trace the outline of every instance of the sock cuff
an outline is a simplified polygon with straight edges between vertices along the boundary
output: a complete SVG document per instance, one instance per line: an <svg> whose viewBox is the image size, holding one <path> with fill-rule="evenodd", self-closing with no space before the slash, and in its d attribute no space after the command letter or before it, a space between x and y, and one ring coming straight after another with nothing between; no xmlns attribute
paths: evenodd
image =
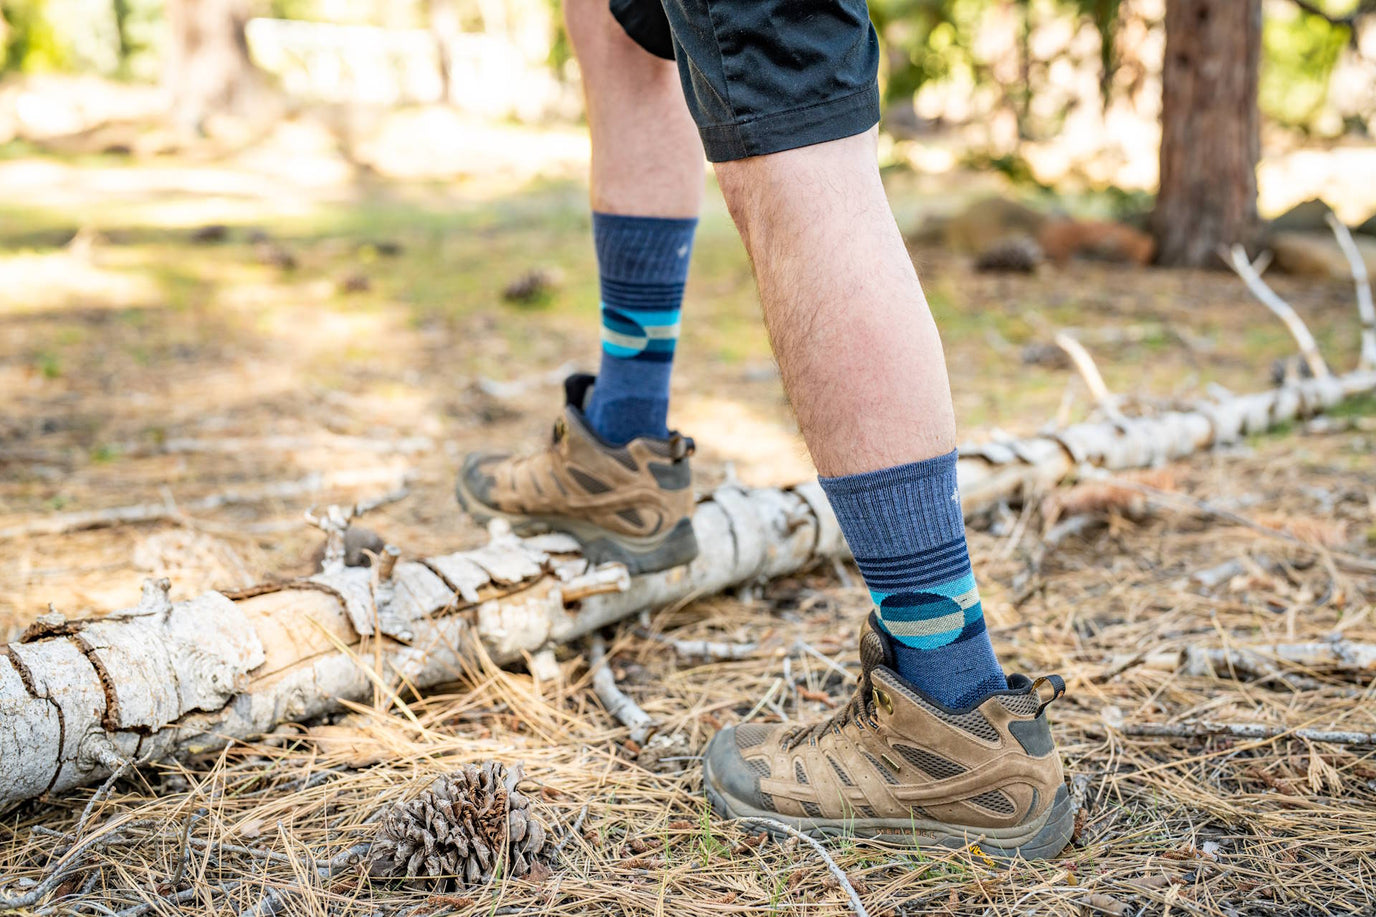
<svg viewBox="0 0 1376 917"><path fill-rule="evenodd" d="M592 216L594 239L600 274L605 280L662 283L682 283L687 277L694 236L698 222L697 218L671 218L632 216L594 212Z"/></svg>
<svg viewBox="0 0 1376 917"><path fill-rule="evenodd" d="M858 558L895 557L964 538L964 523L959 496L957 474L958 450L945 455L876 471L837 477L819 477L853 553Z"/></svg>

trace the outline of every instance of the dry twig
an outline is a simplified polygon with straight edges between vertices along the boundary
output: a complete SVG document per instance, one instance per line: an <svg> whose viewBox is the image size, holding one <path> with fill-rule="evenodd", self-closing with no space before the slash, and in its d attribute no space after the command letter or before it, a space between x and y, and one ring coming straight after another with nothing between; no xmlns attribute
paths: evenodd
<svg viewBox="0 0 1376 917"><path fill-rule="evenodd" d="M1228 253L1220 253L1220 257L1231 266L1255 297L1275 315L1283 321L1294 339L1313 377L1320 380L1328 379L1331 374L1308 327L1296 311L1267 285L1256 268L1248 258L1245 249L1240 245L1234 245Z"/></svg>
<svg viewBox="0 0 1376 917"><path fill-rule="evenodd" d="M1116 728L1125 735L1145 737L1200 738L1227 736L1236 738L1264 740L1286 737L1316 742L1364 746L1376 746L1376 733L1298 728L1251 723L1230 723L1198 722L1176 724L1124 723Z"/></svg>
<svg viewBox="0 0 1376 917"><path fill-rule="evenodd" d="M1376 369L1376 307L1373 303L1370 281L1364 257L1358 248L1347 226L1330 211L1326 218L1350 266L1354 281L1361 329L1361 344L1358 368L1362 370Z"/></svg>
<svg viewBox="0 0 1376 917"><path fill-rule="evenodd" d="M606 710L630 730L630 739L638 745L644 745L658 724L627 695L618 688L606 656L606 641L598 634L590 640L588 657L594 691Z"/></svg>
<svg viewBox="0 0 1376 917"><path fill-rule="evenodd" d="M735 820L740 823L762 827L770 831L785 834L809 845L823 861L829 871L847 896L852 910L857 917L868 917L868 912L845 872L829 854L823 845L810 836L776 819L757 817L743 817Z"/></svg>

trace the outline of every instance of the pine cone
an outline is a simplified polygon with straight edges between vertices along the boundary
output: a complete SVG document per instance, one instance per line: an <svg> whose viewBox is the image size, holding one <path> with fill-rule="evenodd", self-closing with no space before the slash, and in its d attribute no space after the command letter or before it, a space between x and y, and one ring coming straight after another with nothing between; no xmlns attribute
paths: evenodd
<svg viewBox="0 0 1376 917"><path fill-rule="evenodd" d="M980 272L1013 272L1034 273L1044 258L1042 250L1036 242L1028 238L1019 236L1003 239L984 249L978 256L975 263L975 269Z"/></svg>
<svg viewBox="0 0 1376 917"><path fill-rule="evenodd" d="M530 800L515 788L523 776L520 763L509 770L502 764L491 760L480 766L470 764L455 772L436 779L422 794L395 806L385 818L374 840L369 857L369 874L379 878L404 878L430 889L442 891L489 880L500 869L503 876L520 877L529 873L532 864L544 854L548 833L530 808Z"/></svg>

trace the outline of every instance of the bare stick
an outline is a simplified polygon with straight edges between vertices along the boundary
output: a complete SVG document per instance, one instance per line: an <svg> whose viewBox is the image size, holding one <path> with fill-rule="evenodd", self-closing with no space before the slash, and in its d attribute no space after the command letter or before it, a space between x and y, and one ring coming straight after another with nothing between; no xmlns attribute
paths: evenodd
<svg viewBox="0 0 1376 917"><path fill-rule="evenodd" d="M749 657L757 648L758 644L751 642L742 643L720 642L704 640L679 640L639 629L637 633L644 638L671 647L678 656L718 660L737 660Z"/></svg>
<svg viewBox="0 0 1376 917"><path fill-rule="evenodd" d="M564 834L556 846L550 858L553 861L557 861L569 839L575 835L580 831L584 821L588 812L589 806L585 804L582 808L574 823Z"/></svg>
<svg viewBox="0 0 1376 917"><path fill-rule="evenodd" d="M1174 724L1125 723L1116 728L1125 735L1142 737L1201 738L1217 736L1227 736L1245 739L1267 739L1290 737L1316 742L1365 746L1376 746L1376 734L1359 732L1318 730L1249 723L1221 723L1199 722Z"/></svg>
<svg viewBox="0 0 1376 917"><path fill-rule="evenodd" d="M203 894L214 895L225 895L244 884L248 880L235 880L216 886L205 886L198 884L170 895L130 907L116 913L115 917L138 917L166 904L182 904L194 900Z"/></svg>
<svg viewBox="0 0 1376 917"><path fill-rule="evenodd" d="M1255 267L1248 259L1244 247L1235 244L1230 251L1230 257L1220 252L1220 257L1231 266L1257 299L1286 324L1314 378L1320 380L1328 379L1331 375L1312 335L1298 313L1266 284Z"/></svg>
<svg viewBox="0 0 1376 917"><path fill-rule="evenodd" d="M337 452L353 451L375 454L413 454L429 452L434 448L434 441L427 437L403 437L379 439L342 435L324 435L320 436L280 436L203 438L191 437L171 438L151 449L143 451L155 454L225 454L294 452L326 449ZM125 454L140 454L137 446L125 450Z"/></svg>
<svg viewBox="0 0 1376 917"><path fill-rule="evenodd" d="M1331 212L1325 216L1349 264L1355 285L1361 328L1361 347L1358 368L1362 370L1376 369L1376 307L1373 303L1370 281L1365 261L1347 226Z"/></svg>
<svg viewBox="0 0 1376 917"><path fill-rule="evenodd" d="M43 517L0 529L0 540L48 534L58 534L151 521L181 521L186 511L212 511L231 505L256 503L276 499L293 499L313 494L330 488L387 482L397 484L398 475L390 469L335 474L312 474L295 481L279 482L249 489L220 493L178 505L169 500L100 510L80 511ZM386 502L398 489L393 489L382 501Z"/></svg>
<svg viewBox="0 0 1376 917"><path fill-rule="evenodd" d="M824 862L829 871L849 898L850 905L857 917L868 917L868 912L845 872L831 857L825 849L818 841L804 833L784 823L774 819L761 817L744 817L736 819L738 823L762 826L769 830L789 835L809 845Z"/></svg>
<svg viewBox="0 0 1376 917"><path fill-rule="evenodd" d="M794 644L792 650L793 654L805 653L812 656L848 681L856 681L857 677L838 663L798 637Z"/></svg>
<svg viewBox="0 0 1376 917"><path fill-rule="evenodd" d="M606 710L630 730L630 739L639 745L643 745L657 726L656 722L627 695L619 689L606 658L606 643L599 634L591 639L588 653L594 691Z"/></svg>
<svg viewBox="0 0 1376 917"><path fill-rule="evenodd" d="M1056 333L1054 341L1070 358L1100 409L1111 418L1119 415L1116 398L1108 388L1092 357L1084 346L1073 336L1063 331Z"/></svg>

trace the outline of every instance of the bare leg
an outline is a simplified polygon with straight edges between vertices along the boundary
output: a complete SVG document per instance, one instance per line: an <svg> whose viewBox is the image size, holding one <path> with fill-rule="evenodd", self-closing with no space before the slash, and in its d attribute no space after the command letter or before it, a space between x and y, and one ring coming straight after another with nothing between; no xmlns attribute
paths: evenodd
<svg viewBox="0 0 1376 917"><path fill-rule="evenodd" d="M676 66L643 50L629 38L610 13L607 0L566 0L564 15L581 70L592 142L591 204L596 212L639 216L681 218L698 216L702 196L704 156L698 133L686 106Z"/></svg>
<svg viewBox="0 0 1376 917"><path fill-rule="evenodd" d="M955 447L954 413L941 343L914 269L886 199L876 161L875 130L860 135L770 155L717 164L717 178L754 264L765 318L785 386L818 472L829 477L872 471L946 454Z"/></svg>

